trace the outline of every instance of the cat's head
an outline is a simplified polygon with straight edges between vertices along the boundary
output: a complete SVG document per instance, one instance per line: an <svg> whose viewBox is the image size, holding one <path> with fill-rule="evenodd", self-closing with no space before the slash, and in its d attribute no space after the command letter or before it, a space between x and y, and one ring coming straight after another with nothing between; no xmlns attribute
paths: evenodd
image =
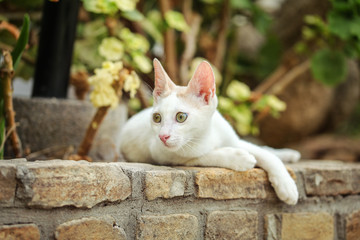
<svg viewBox="0 0 360 240"><path fill-rule="evenodd" d="M196 142L199 138L203 137L210 128L211 120L217 106L217 98L215 92L216 88L213 70L208 62L204 61L200 63L189 83L186 87L178 86L173 83L157 59L154 59L155 83L155 87L153 92L154 102L152 120L152 127L157 137L157 141L171 151L176 151Z"/></svg>

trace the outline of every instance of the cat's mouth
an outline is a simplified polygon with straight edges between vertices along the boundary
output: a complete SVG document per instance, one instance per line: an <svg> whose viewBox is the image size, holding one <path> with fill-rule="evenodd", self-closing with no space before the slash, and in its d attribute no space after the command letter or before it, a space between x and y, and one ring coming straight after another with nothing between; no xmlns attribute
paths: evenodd
<svg viewBox="0 0 360 240"><path fill-rule="evenodd" d="M169 150L177 150L178 148L177 144L169 142L166 142L162 144Z"/></svg>

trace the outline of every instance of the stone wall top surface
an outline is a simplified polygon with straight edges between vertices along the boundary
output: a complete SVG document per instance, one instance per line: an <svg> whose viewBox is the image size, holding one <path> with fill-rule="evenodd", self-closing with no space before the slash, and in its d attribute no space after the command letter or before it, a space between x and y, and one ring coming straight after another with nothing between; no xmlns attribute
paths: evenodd
<svg viewBox="0 0 360 240"><path fill-rule="evenodd" d="M56 160L29 162L23 159L0 161L0 206L7 207L24 204L29 207L42 208L54 208L64 206L70 206L90 208L102 202L113 202L122 201L130 197L139 197L151 201L161 198L166 199L190 196L200 199L209 198L217 200L238 199L277 199L269 182L265 171L257 168L244 172L238 172L231 170L219 168L181 167L176 168L138 163L89 163L85 161ZM328 196L356 194L360 193L360 164L352 164L335 161L302 161L298 163L286 165L295 172L297 176L296 181L300 192L305 194L302 198L309 196Z"/></svg>

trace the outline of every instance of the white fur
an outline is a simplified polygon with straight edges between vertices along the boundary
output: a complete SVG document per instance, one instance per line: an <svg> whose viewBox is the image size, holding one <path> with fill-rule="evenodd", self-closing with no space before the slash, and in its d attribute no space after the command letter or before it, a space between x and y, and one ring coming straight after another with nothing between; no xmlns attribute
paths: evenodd
<svg viewBox="0 0 360 240"><path fill-rule="evenodd" d="M197 93L201 87L197 84L196 75L192 79L187 88L176 86L171 83L167 83L169 80L164 70L156 64L161 64L154 60L155 71L163 71L160 79L156 79L156 83L164 87L155 87L154 91L155 103L153 107L146 109L132 117L123 128L121 135L121 142L120 146L121 152L127 161L134 162L141 162L164 165L177 165L215 167L222 167L240 171L245 171L257 165L267 171L270 181L280 199L288 204L296 204L298 199L298 193L296 185L279 157L283 157L286 161L297 161L301 155L296 151L288 149L277 150L270 148L259 147L248 142L241 140L226 120L216 111L217 97L209 91L202 95ZM187 119L182 123L177 122L175 117L178 112L184 112L188 114ZM160 123L155 123L152 118L152 113L159 113L162 119ZM159 135L170 135L165 145L160 139ZM207 66L203 65L196 71L210 71ZM204 100L207 93L210 97L208 101ZM212 78L214 75L198 75Z"/></svg>

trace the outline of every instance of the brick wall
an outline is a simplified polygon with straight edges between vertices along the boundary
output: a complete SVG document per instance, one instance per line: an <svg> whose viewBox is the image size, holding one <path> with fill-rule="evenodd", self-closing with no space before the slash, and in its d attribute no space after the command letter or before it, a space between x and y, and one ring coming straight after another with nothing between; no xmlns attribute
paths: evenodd
<svg viewBox="0 0 360 240"><path fill-rule="evenodd" d="M278 200L267 179L266 173L260 169L255 169L245 172L235 172L227 169L181 167L175 168L129 163L93 163L58 160L31 162L21 159L0 161L0 239L72 239L196 239L356 239L360 237L360 165L335 162L305 161L295 164L288 165L296 180L300 193L300 202L295 206L289 206Z"/></svg>

